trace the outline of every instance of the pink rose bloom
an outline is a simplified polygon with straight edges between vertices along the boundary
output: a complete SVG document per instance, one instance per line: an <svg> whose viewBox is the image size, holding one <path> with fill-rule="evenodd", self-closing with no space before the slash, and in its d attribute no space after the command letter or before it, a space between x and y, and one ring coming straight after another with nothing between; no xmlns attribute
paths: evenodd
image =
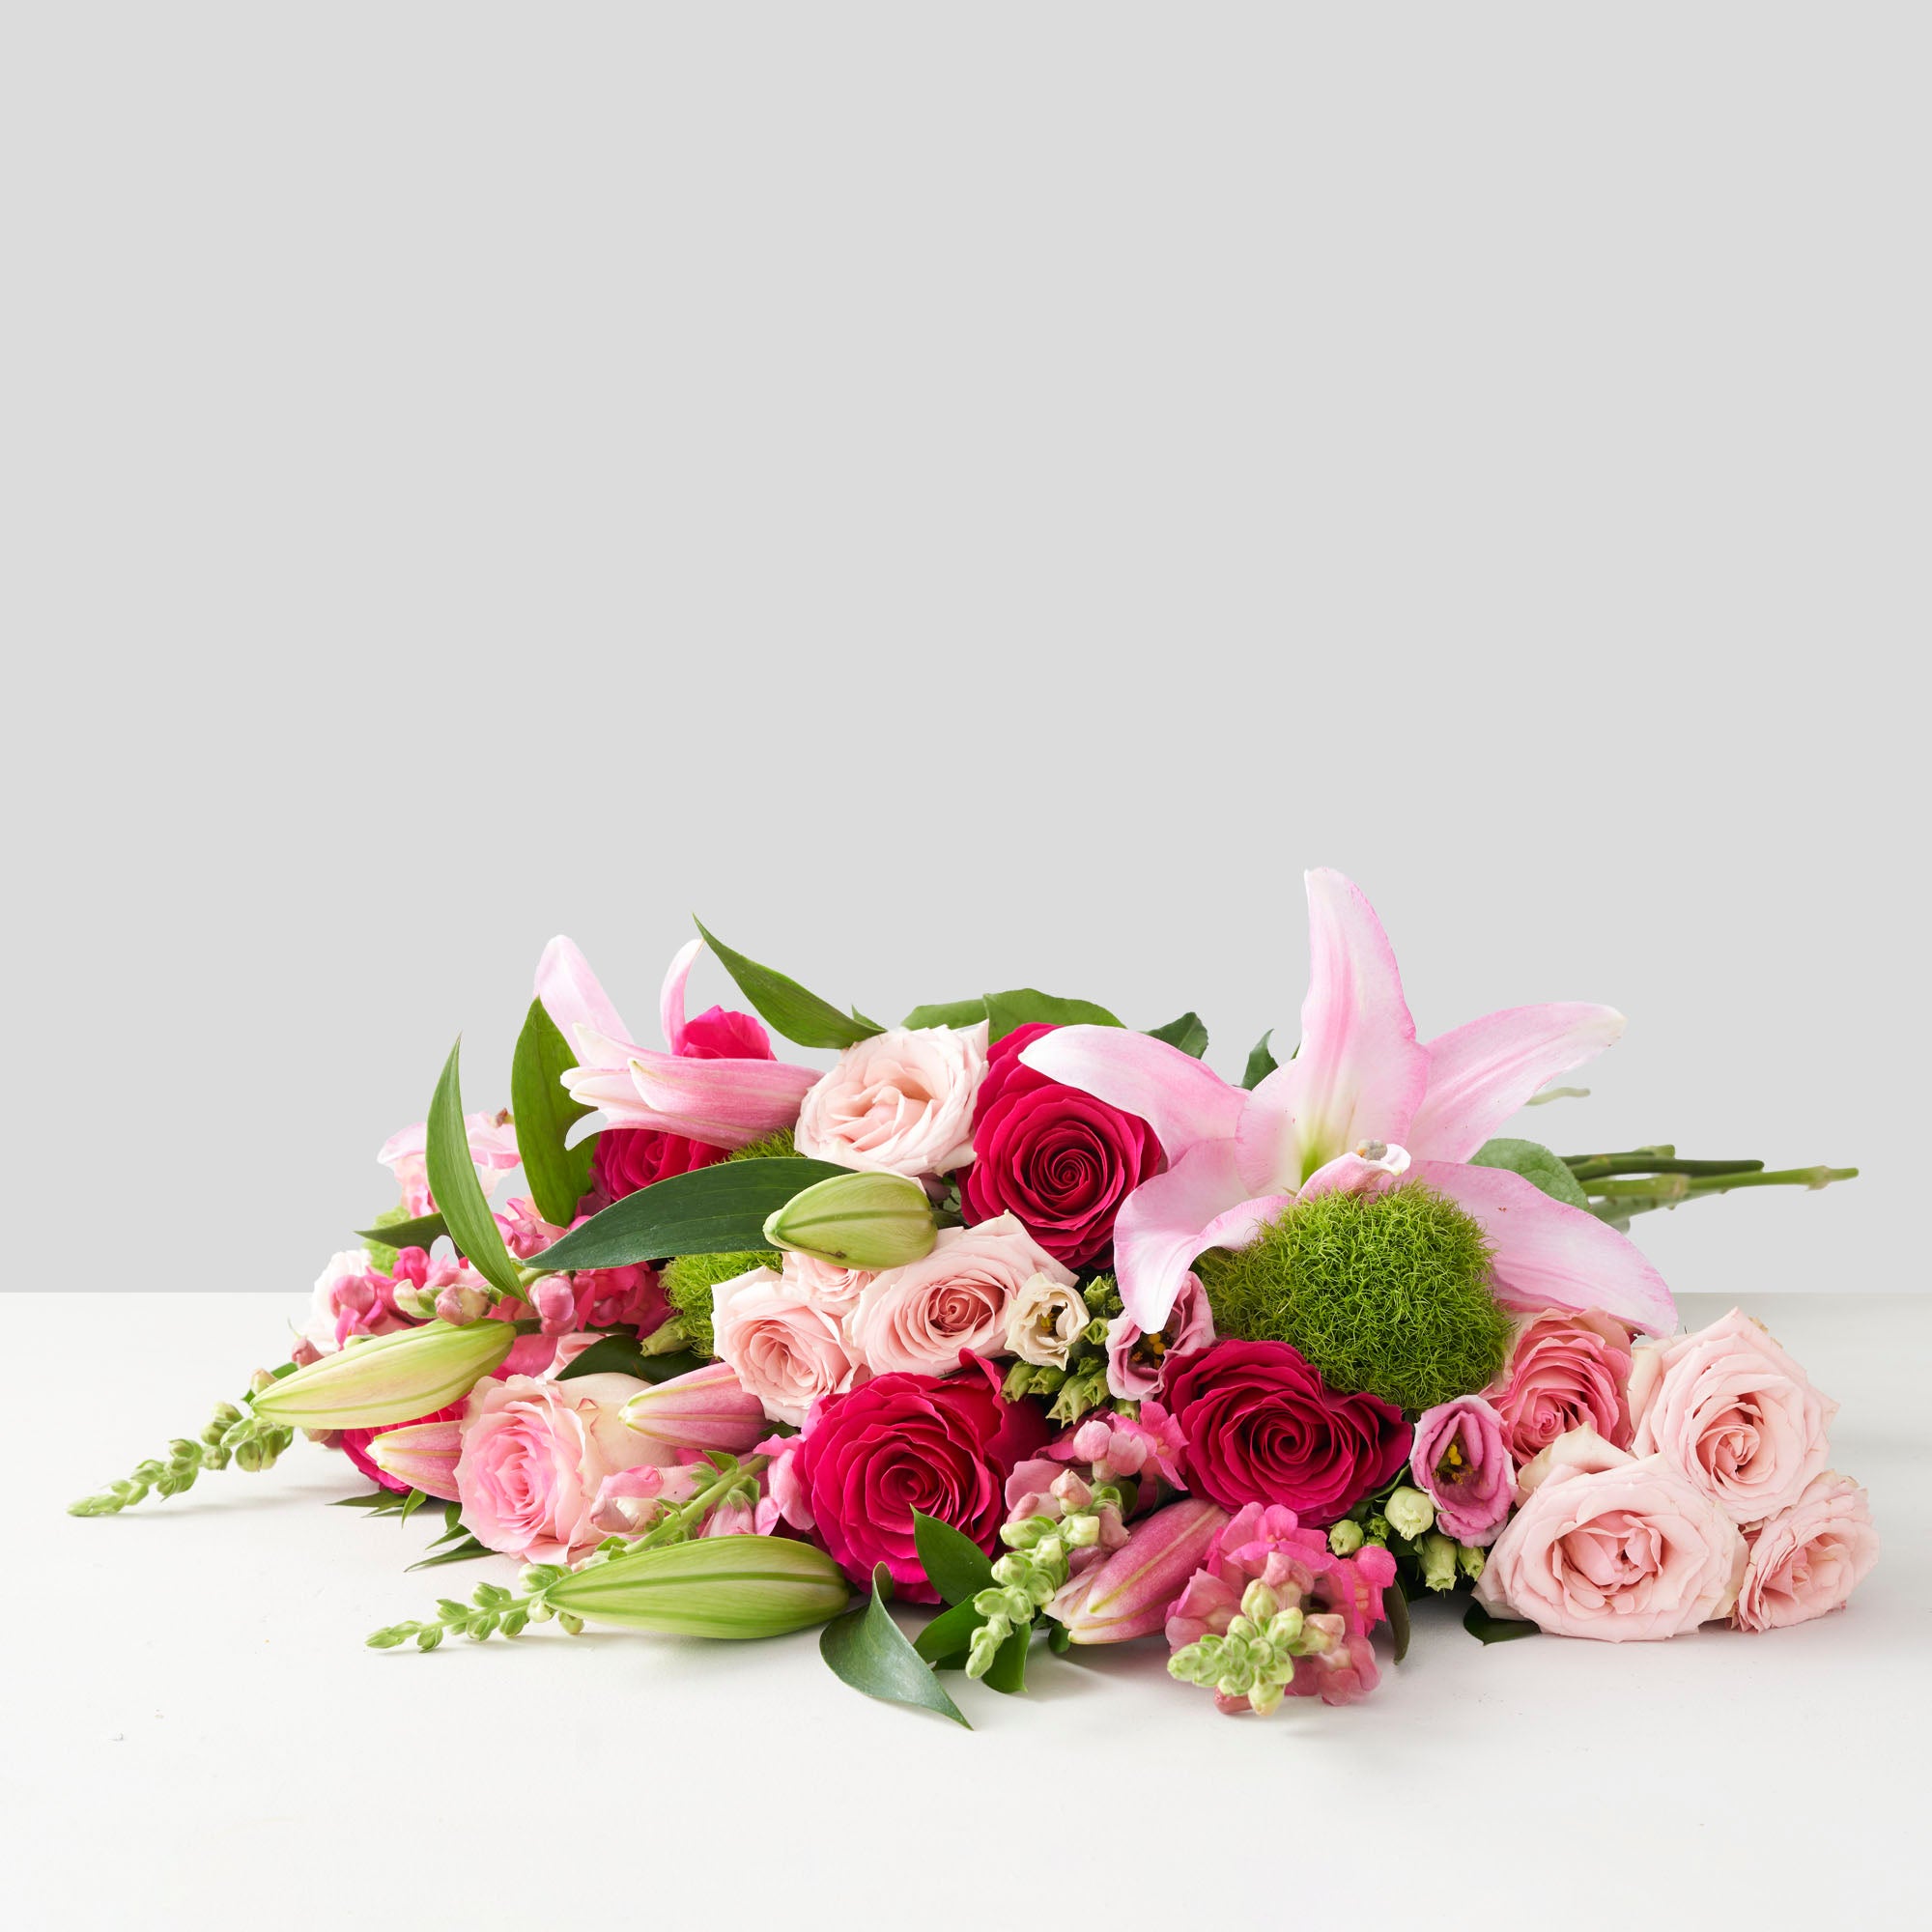
<svg viewBox="0 0 1932 1932"><path fill-rule="evenodd" d="M1730 1612L1744 1576L1747 1554L1744 1539L1723 1510L1660 1455L1636 1458L1580 1430L1544 1450L1521 1477L1527 1494L1492 1548L1474 1593L1494 1615L1529 1620L1548 1633L1610 1641L1668 1638Z"/></svg>
<svg viewBox="0 0 1932 1932"><path fill-rule="evenodd" d="M1829 1462L1828 1429L1838 1405L1814 1389L1804 1371L1758 1323L1736 1309L1699 1333L1641 1347L1634 1351L1630 1395L1635 1454L1660 1453L1741 1525L1758 1522L1794 1504Z"/></svg>
<svg viewBox="0 0 1932 1932"><path fill-rule="evenodd" d="M1525 1463L1570 1430L1584 1427L1620 1449L1632 1446L1632 1422L1625 1393L1632 1367L1632 1334L1627 1325L1602 1311L1568 1312L1552 1310L1534 1317L1518 1329L1509 1358L1496 1381L1485 1392L1500 1418L1509 1451L1519 1464Z"/></svg>
<svg viewBox="0 0 1932 1932"><path fill-rule="evenodd" d="M489 1548L528 1561L567 1562L601 1539L593 1515L604 1480L618 1471L653 1461L654 1443L625 1426L620 1413L626 1401L652 1386L637 1378L607 1373L562 1381L521 1376L481 1381L467 1403L456 1480L466 1526Z"/></svg>
<svg viewBox="0 0 1932 1932"><path fill-rule="evenodd" d="M591 1180L593 1194L603 1203L612 1203L660 1180L715 1164L725 1157L728 1151L682 1136L646 1128L606 1127L593 1142Z"/></svg>
<svg viewBox="0 0 1932 1932"><path fill-rule="evenodd" d="M781 1272L788 1287L809 1303L842 1320L852 1313L864 1289L874 1278L870 1272L839 1267L834 1264L797 1252L785 1252Z"/></svg>
<svg viewBox="0 0 1932 1932"><path fill-rule="evenodd" d="M1480 1396L1463 1396L1425 1411L1417 1421L1409 1464L1412 1480L1434 1502L1439 1528L1464 1545L1485 1547L1494 1540L1510 1511L1517 1474L1498 1413Z"/></svg>
<svg viewBox="0 0 1932 1932"><path fill-rule="evenodd" d="M393 1134L376 1155L380 1163L389 1167L398 1184L403 1207L411 1217L421 1217L437 1210L429 1186L425 1155L427 1140L426 1122L417 1122ZM521 1164L508 1113L495 1115L478 1112L465 1116L469 1152L486 1199L503 1174Z"/></svg>
<svg viewBox="0 0 1932 1932"><path fill-rule="evenodd" d="M1014 1216L1007 1214L972 1227L941 1230L931 1252L920 1261L876 1274L861 1292L848 1323L849 1340L859 1358L875 1374L945 1375L958 1369L961 1355L1006 1355L1009 1306L1036 1273L1070 1290L1075 1275L1042 1250Z"/></svg>
<svg viewBox="0 0 1932 1932"><path fill-rule="evenodd" d="M1751 1539L1749 1556L1732 1619L1737 1628L1755 1633L1807 1621L1842 1607L1877 1560L1879 1546L1865 1492L1849 1478L1830 1470L1811 1480L1797 1503L1768 1520Z"/></svg>
<svg viewBox="0 0 1932 1932"><path fill-rule="evenodd" d="M856 1169L897 1173L914 1179L957 1168L971 1160L975 1103L988 1065L988 1026L984 1021L967 1028L892 1029L844 1049L836 1065L805 1094L794 1135L798 1153Z"/></svg>
<svg viewBox="0 0 1932 1932"><path fill-rule="evenodd" d="M821 1396L845 1392L865 1376L859 1356L848 1344L840 1316L818 1305L779 1273L758 1265L714 1289L712 1314L716 1355L733 1370L742 1388L759 1399L768 1419L802 1426L812 1402Z"/></svg>
<svg viewBox="0 0 1932 1932"><path fill-rule="evenodd" d="M1211 1310L1199 1277L1191 1272L1184 1276L1166 1323L1158 1333L1149 1336L1125 1314L1109 1324L1107 1346L1107 1382L1110 1395L1118 1401L1144 1401L1158 1394L1164 1385L1167 1360L1204 1350L1217 1339Z"/></svg>

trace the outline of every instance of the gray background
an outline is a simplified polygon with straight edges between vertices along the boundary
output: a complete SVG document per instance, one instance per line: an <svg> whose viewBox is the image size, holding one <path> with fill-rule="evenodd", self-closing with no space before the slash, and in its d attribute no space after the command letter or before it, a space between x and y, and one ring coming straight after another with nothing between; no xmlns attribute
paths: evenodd
<svg viewBox="0 0 1932 1932"><path fill-rule="evenodd" d="M386 1198L375 1148L423 1107L459 1028L472 1104L497 1104L542 942L573 932L646 1039L661 974L694 909L740 948L874 1013L1012 982L1102 999L1141 1026L1198 1006L1230 1074L1267 1025L1292 1039L1305 975L1304 864L1349 869L1383 914L1424 1034L1530 999L1604 998L1632 1015L1627 1041L1525 1129L1569 1151L1670 1137L1690 1151L1861 1164L1866 1178L1824 1196L1757 1195L1650 1219L1645 1243L1679 1289L1730 1293L1925 1285L1908 1220L1919 1171L1928 303L1924 11L1670 6L1568 10L792 9L696 14L414 7L15 10L0 45L0 520L7 683L9 1287L299 1288Z"/></svg>

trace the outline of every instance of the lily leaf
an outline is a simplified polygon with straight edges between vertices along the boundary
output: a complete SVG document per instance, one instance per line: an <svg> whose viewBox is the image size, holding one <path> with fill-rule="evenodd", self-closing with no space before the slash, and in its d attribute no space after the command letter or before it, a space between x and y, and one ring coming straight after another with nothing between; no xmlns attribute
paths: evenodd
<svg viewBox="0 0 1932 1932"><path fill-rule="evenodd" d="M535 1259L544 1268L566 1270L621 1266L685 1254L751 1251L770 1248L763 1233L765 1221L807 1186L849 1171L833 1164L796 1155L731 1160L663 1179L624 1197L559 1239Z"/></svg>
<svg viewBox="0 0 1932 1932"><path fill-rule="evenodd" d="M605 1334L556 1375L559 1381L583 1376L604 1373L619 1373L654 1382L668 1380L702 1366L702 1360L689 1349L658 1354L644 1354L634 1332L620 1328Z"/></svg>
<svg viewBox="0 0 1932 1932"><path fill-rule="evenodd" d="M968 1601L950 1606L931 1619L915 1641L915 1650L935 1669L963 1666L967 1659L973 1634L985 1620Z"/></svg>
<svg viewBox="0 0 1932 1932"><path fill-rule="evenodd" d="M1208 1031L1198 1014L1190 1010L1163 1026L1148 1030L1148 1037L1175 1046L1198 1061L1205 1055L1209 1039Z"/></svg>
<svg viewBox="0 0 1932 1932"><path fill-rule="evenodd" d="M1094 1003L1046 994L1031 987L985 995L984 1004L989 1024L989 1041L996 1042L1021 1025L1039 1022L1055 1025L1088 1024L1118 1027L1124 1024L1108 1009Z"/></svg>
<svg viewBox="0 0 1932 1932"><path fill-rule="evenodd" d="M923 1029L940 1026L961 1029L978 1023L987 1017L985 998L981 997L969 1000L918 1006L899 1023L905 1029Z"/></svg>
<svg viewBox="0 0 1932 1932"><path fill-rule="evenodd" d="M890 1573L882 1563L874 1569L870 1598L859 1607L838 1616L825 1626L820 1638L821 1655L835 1673L853 1688L881 1700L930 1710L968 1729L972 1728L916 1648L898 1628L885 1605L891 1583Z"/></svg>
<svg viewBox="0 0 1932 1932"><path fill-rule="evenodd" d="M1472 1600L1463 1619L1463 1629L1487 1645L1540 1634L1535 1623L1494 1617Z"/></svg>
<svg viewBox="0 0 1932 1932"><path fill-rule="evenodd" d="M1411 1629L1406 1595L1399 1578L1384 1588L1382 1599L1383 1611L1389 1623L1394 1646L1394 1660L1398 1664L1405 1660L1410 1644Z"/></svg>
<svg viewBox="0 0 1932 1932"><path fill-rule="evenodd" d="M360 1238L375 1245L398 1250L412 1247L428 1250L436 1239L448 1234L443 1217L440 1212L355 1232Z"/></svg>
<svg viewBox="0 0 1932 1932"><path fill-rule="evenodd" d="M428 1117L425 1157L430 1188L456 1246L485 1279L506 1295L520 1293L519 1274L493 1218L469 1153L461 1094L459 1040L452 1048L437 1087Z"/></svg>
<svg viewBox="0 0 1932 1932"><path fill-rule="evenodd" d="M495 1553L473 1536L466 1533L464 1541L447 1549L427 1557L406 1567L409 1572L472 1560Z"/></svg>
<svg viewBox="0 0 1932 1932"><path fill-rule="evenodd" d="M1549 1197L1570 1206L1588 1209L1589 1196L1569 1166L1549 1150L1534 1142L1507 1137L1489 1140L1470 1156L1469 1164L1509 1171L1521 1175Z"/></svg>
<svg viewBox="0 0 1932 1932"><path fill-rule="evenodd" d="M595 1136L573 1148L565 1143L570 1127L592 1110L572 1098L561 1084L561 1075L578 1065L566 1039L539 1001L533 999L516 1045L511 1075L511 1101L519 1153L538 1211L552 1224L567 1226L576 1216L578 1203L587 1187Z"/></svg>
<svg viewBox="0 0 1932 1932"><path fill-rule="evenodd" d="M1250 1051L1241 1084L1244 1089L1251 1091L1276 1069L1278 1064L1270 1049L1272 1032L1270 1028Z"/></svg>
<svg viewBox="0 0 1932 1932"><path fill-rule="evenodd" d="M884 1031L875 1024L851 1017L792 980L743 955L717 939L699 921L698 930L755 1010L783 1037L807 1047L843 1048Z"/></svg>
<svg viewBox="0 0 1932 1932"><path fill-rule="evenodd" d="M956 1606L970 1604L973 1597L995 1584L991 1562L978 1545L952 1526L915 1509L914 1525L916 1549L927 1577L947 1604Z"/></svg>

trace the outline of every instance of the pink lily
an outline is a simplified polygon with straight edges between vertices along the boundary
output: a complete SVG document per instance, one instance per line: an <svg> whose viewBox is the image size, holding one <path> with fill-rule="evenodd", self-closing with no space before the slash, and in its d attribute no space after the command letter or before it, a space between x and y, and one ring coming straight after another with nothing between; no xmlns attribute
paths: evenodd
<svg viewBox="0 0 1932 1932"><path fill-rule="evenodd" d="M686 1025L684 986L703 941L691 940L674 957L662 988L661 1018L669 1052L636 1045L579 948L561 935L548 944L536 971L536 992L548 1013L578 1052L580 1065L563 1076L564 1085L579 1103L602 1110L612 1126L652 1129L729 1150L745 1146L795 1122L805 1094L820 1077L816 1070L773 1060L762 1027L746 1015L718 1015L744 1045L765 1045L765 1055L724 1055L698 1050L692 1036L703 1021Z"/></svg>
<svg viewBox="0 0 1932 1932"><path fill-rule="evenodd" d="M397 1181L404 1208L412 1217L433 1212L435 1205L428 1183L426 1160L427 1122L418 1122L392 1134L378 1152L378 1161L390 1168ZM503 1174L521 1164L514 1133L507 1117L473 1111L464 1117L470 1157L487 1199Z"/></svg>
<svg viewBox="0 0 1932 1932"><path fill-rule="evenodd" d="M1391 946L1365 896L1338 871L1309 871L1312 968L1297 1055L1245 1093L1174 1046L1120 1028L1070 1025L1041 1036L1021 1051L1022 1064L1150 1122L1169 1157L1169 1169L1139 1186L1124 1202L1114 1232L1120 1285L1127 1315L1148 1333L1161 1328L1193 1260L1208 1247L1238 1248L1296 1200L1333 1189L1375 1190L1406 1172L1451 1200L1481 1224L1494 1248L1493 1288L1505 1306L1604 1310L1654 1333L1674 1330L1677 1313L1665 1284L1633 1243L1586 1211L1552 1200L1519 1174L1467 1164L1469 1156L1541 1086L1615 1041L1625 1021L1612 1008L1580 1004L1540 1005L1492 1013L1423 1044L1417 1041Z"/></svg>

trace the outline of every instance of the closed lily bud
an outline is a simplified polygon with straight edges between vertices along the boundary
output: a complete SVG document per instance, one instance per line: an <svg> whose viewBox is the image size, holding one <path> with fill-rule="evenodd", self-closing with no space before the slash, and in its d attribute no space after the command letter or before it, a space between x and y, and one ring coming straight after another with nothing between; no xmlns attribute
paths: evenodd
<svg viewBox="0 0 1932 1932"><path fill-rule="evenodd" d="M1435 1506L1430 1497L1420 1490L1406 1486L1395 1489L1383 1508L1389 1523L1399 1534L1410 1540L1416 1539L1433 1529L1435 1520Z"/></svg>
<svg viewBox="0 0 1932 1932"><path fill-rule="evenodd" d="M668 1452L720 1451L735 1455L748 1452L771 1431L761 1400L746 1392L728 1364L718 1361L640 1391L624 1405L621 1415L626 1427Z"/></svg>
<svg viewBox="0 0 1932 1932"><path fill-rule="evenodd" d="M774 1636L823 1623L847 1608L852 1594L836 1561L814 1546L785 1538L753 1535L725 1535L639 1551L584 1567L548 1587L546 1602L561 1615L659 1633L734 1639Z"/></svg>
<svg viewBox="0 0 1932 1932"><path fill-rule="evenodd" d="M458 1498L455 1470L461 1448L461 1424L451 1419L386 1430L371 1437L364 1451L383 1472L439 1500L449 1501Z"/></svg>
<svg viewBox="0 0 1932 1932"><path fill-rule="evenodd" d="M1205 1499L1183 1497L1137 1522L1124 1544L1104 1561L1073 1577L1047 1605L1048 1613L1065 1626L1072 1643L1093 1644L1123 1641L1162 1630L1172 1602L1181 1595L1194 1572L1204 1564L1209 1545L1228 1518L1222 1510Z"/></svg>
<svg viewBox="0 0 1932 1932"><path fill-rule="evenodd" d="M305 1428L373 1428L413 1420L466 1397L477 1381L504 1362L518 1335L510 1322L491 1321L459 1327L440 1322L356 1342L256 1392L251 1401L256 1415L279 1426Z"/></svg>
<svg viewBox="0 0 1932 1932"><path fill-rule="evenodd" d="M836 1176L806 1188L771 1215L764 1224L764 1237L776 1247L799 1252L842 1267L874 1272L905 1265L929 1254L937 1238L931 1204L922 1186L900 1175L879 1172L856 1172Z"/></svg>

